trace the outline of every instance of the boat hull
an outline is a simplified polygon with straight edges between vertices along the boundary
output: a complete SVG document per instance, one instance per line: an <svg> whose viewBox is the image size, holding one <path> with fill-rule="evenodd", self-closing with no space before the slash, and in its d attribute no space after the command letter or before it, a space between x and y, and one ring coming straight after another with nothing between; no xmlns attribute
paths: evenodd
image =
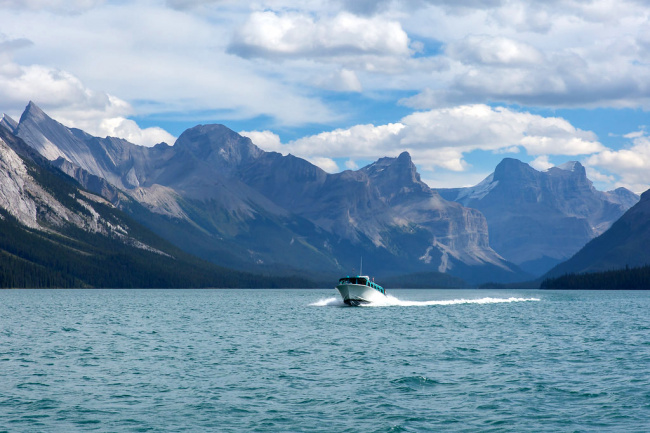
<svg viewBox="0 0 650 433"><path fill-rule="evenodd" d="M372 287L364 285L352 284L341 284L336 286L345 304L353 306L357 306L362 304L366 304L380 301L385 298L385 295Z"/></svg>

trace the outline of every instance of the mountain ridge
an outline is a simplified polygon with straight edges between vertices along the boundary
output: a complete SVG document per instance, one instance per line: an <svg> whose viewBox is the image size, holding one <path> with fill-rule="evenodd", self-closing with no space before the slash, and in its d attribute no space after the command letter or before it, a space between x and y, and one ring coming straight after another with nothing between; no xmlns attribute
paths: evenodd
<svg viewBox="0 0 650 433"><path fill-rule="evenodd" d="M436 270L447 272L474 273L469 280L480 281L482 275L501 275L497 278L516 279L524 276L519 269L507 262L490 248L485 219L480 212L446 200L423 183L407 152L396 158L385 158L360 170L328 174L303 159L261 150L248 139L221 125L199 125L184 132L172 146L161 144L149 149L119 139L92 137L82 131L68 128L50 118L30 102L15 130L17 135L70 175L105 195L116 205L138 217L140 222L190 252L211 261L249 269L285 266L336 273L353 266L361 254L386 273L421 272Z"/></svg>

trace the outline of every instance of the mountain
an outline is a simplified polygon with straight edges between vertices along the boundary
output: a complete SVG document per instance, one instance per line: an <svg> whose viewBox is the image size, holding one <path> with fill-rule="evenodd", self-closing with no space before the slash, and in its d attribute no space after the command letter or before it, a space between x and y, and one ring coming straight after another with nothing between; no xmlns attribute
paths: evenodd
<svg viewBox="0 0 650 433"><path fill-rule="evenodd" d="M363 244L365 248L364 256L369 255L375 261L399 269L400 273L432 270L451 273L472 282L484 279L507 280L522 278L522 274L499 256L489 246L486 220L481 213L446 200L422 182L408 153L404 152L398 158L384 158L357 171L328 174L301 159L291 156L284 157L278 154L264 154L260 163L247 167L242 173L243 180L280 205L311 221L323 230L356 244ZM354 263L359 257L347 254L345 250L337 249L337 256Z"/></svg>
<svg viewBox="0 0 650 433"><path fill-rule="evenodd" d="M490 233L490 244L500 255L534 275L541 275L553 266L570 257L590 240L601 234L628 209L638 201L637 195L623 188L607 192L597 191L587 177L584 167L578 162L571 162L539 172L520 160L505 158L491 175L474 187L438 190L441 196L479 210L486 216Z"/></svg>
<svg viewBox="0 0 650 433"><path fill-rule="evenodd" d="M334 272L337 268L336 261L313 245L325 242L308 221L296 218L232 176L226 168L230 165L236 166L238 158L255 156L246 154L246 145L254 152L259 150L247 139L220 125L198 126L180 135L175 147L162 143L150 148L135 145L124 140L111 137L97 138L77 129L68 128L46 115L37 105L29 102L14 132L55 165L93 191L106 197L141 223L186 251L218 264L245 270L293 272L293 268L311 267L316 270Z"/></svg>
<svg viewBox="0 0 650 433"><path fill-rule="evenodd" d="M93 137L80 130L68 128L50 118L31 102L12 131L47 159L88 188L104 197L161 236L187 251L212 262L242 269L269 272L284 272L298 269L330 275L352 270L361 255L377 275L439 271L459 276L471 282L491 280L510 281L526 277L521 271L498 255L489 245L486 220L480 212L446 200L422 182L408 154L404 153L397 158L384 158L360 170L329 174L301 158L261 150L250 141L222 125L199 125L184 132L172 146L162 143L150 148L138 146L121 139Z"/></svg>
<svg viewBox="0 0 650 433"><path fill-rule="evenodd" d="M604 233L592 240L568 260L556 266L544 276L548 278L561 276L565 274L573 274L600 272L621 269L628 267L638 267L650 264L650 218L650 190L642 194L639 202L631 208Z"/></svg>
<svg viewBox="0 0 650 433"><path fill-rule="evenodd" d="M0 287L231 287L308 286L314 283L298 278L274 279L225 269L192 257L145 229L106 200L84 189L75 181L57 169L7 129L0 126Z"/></svg>

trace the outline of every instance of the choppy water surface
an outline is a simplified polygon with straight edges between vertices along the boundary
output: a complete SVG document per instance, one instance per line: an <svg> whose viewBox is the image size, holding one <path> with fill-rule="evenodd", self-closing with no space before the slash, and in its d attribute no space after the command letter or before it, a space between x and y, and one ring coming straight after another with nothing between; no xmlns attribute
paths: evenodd
<svg viewBox="0 0 650 433"><path fill-rule="evenodd" d="M394 291L384 305L357 308L343 307L334 290L18 290L0 292L0 431L221 431L225 432L274 431L378 432L423 431L646 431L650 430L650 292Z"/></svg>

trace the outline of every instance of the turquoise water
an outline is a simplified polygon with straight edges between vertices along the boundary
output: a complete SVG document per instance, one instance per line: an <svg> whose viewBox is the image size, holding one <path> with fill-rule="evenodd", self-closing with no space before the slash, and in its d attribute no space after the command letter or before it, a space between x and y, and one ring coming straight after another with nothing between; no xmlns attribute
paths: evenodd
<svg viewBox="0 0 650 433"><path fill-rule="evenodd" d="M650 431L650 292L574 292L395 290L385 306L351 308L342 306L334 290L17 290L0 292L0 432L111 431L328 432L521 431Z"/></svg>

